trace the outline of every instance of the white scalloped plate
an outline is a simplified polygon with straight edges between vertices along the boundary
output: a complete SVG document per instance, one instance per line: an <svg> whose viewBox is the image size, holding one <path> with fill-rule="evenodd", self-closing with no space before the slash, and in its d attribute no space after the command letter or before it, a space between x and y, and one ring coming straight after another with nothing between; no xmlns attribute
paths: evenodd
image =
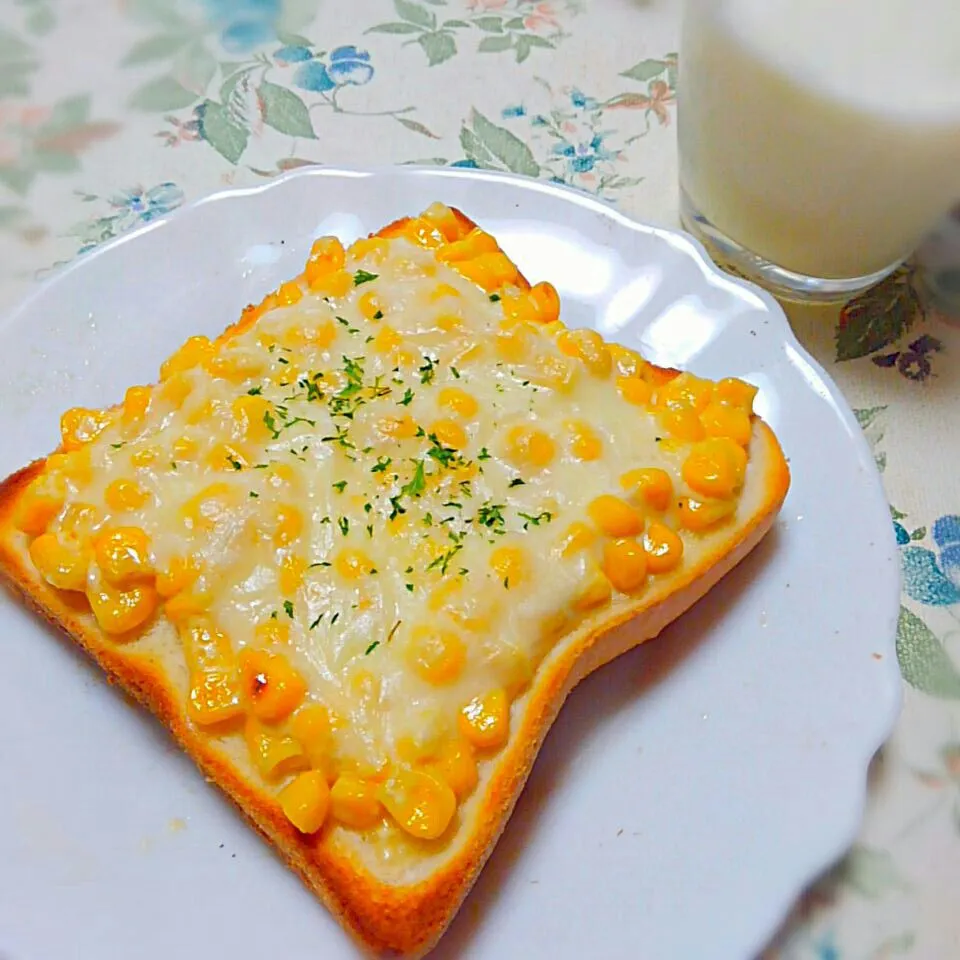
<svg viewBox="0 0 960 960"><path fill-rule="evenodd" d="M475 171L403 168L365 172L313 168L250 189L218 194L85 256L48 282L0 326L0 353L8 367L0 392L0 476L55 446L59 412L69 406L113 403L129 383L154 380L159 360L192 332L213 334L280 281L298 272L314 236L332 232L348 240L439 199L460 207L494 234L531 280L550 279L560 288L567 323L594 326L662 364L686 367L706 376L737 375L760 386L759 410L782 438L794 481L780 522L757 552L663 637L591 676L572 696L550 736L505 835L436 955L443 958L747 958L760 949L802 887L850 845L861 819L867 765L898 715L900 688L894 645L900 579L889 515L868 447L840 393L794 338L780 309L770 297L717 271L689 237L637 224L590 197L550 185ZM68 957L161 960L188 952L215 957L349 958L356 952L333 921L149 719L106 685L96 669L7 596L0 596L0 629L4 653L0 729L0 955L12 958Z"/></svg>

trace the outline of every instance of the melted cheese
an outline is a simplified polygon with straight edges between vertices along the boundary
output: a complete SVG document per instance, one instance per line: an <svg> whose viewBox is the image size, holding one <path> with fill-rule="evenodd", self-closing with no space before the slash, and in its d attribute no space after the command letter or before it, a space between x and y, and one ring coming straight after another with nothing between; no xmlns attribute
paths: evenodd
<svg viewBox="0 0 960 960"><path fill-rule="evenodd" d="M94 424L82 451L92 470L66 480L66 503L48 529L62 543L80 534L94 541L116 527L141 529L170 616L185 630L199 619L222 632L230 658L261 648L282 653L305 684L307 702L326 706L333 730L322 761L332 780L343 773L381 780L398 765L415 766L469 735L470 711L508 709L554 644L594 607L618 594L640 592L648 578L676 565L688 500L723 519L734 510L743 465L733 463L730 490L721 490L724 462L700 448L700 466L688 436L731 435L730 419L750 406L751 391L728 388L735 402L725 402L713 386L689 377L669 382L628 351L611 351L596 338L578 339L557 323L538 324L510 318L512 299L530 296L519 277L488 292L411 235L361 243L346 253L349 287L332 292L327 284L284 285L263 309L213 344L195 339L165 365L161 383ZM620 479L636 469L661 471L659 493L633 489ZM87 572L87 594L104 576L94 561ZM480 732L473 745L496 749L499 733L486 744Z"/></svg>

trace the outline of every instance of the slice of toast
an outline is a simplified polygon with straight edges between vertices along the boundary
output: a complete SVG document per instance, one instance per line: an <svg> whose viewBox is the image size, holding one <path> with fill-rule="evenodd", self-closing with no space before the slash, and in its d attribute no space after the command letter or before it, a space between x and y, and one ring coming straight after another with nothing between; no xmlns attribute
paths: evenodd
<svg viewBox="0 0 960 960"><path fill-rule="evenodd" d="M430 950L449 924L504 827L550 726L572 687L591 671L661 631L739 562L768 531L790 485L787 465L773 432L751 411L755 389L735 379L713 383L651 365L634 352L562 325L556 292L547 282L531 287L490 237L459 212L436 205L345 249L330 237L316 242L302 277L281 286L214 341L194 337L162 365L158 385L132 388L114 409L67 411L58 452L11 475L0 487L0 570L30 605L93 656L109 676L148 707L367 951L417 957Z"/></svg>

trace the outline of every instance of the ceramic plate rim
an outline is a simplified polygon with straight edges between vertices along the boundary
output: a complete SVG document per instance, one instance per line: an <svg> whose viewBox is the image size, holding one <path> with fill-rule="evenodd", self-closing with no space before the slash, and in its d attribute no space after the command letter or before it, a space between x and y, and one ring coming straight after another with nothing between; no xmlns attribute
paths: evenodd
<svg viewBox="0 0 960 960"><path fill-rule="evenodd" d="M872 464L874 459L851 408L830 376L797 339L780 305L768 292L750 282L723 272L710 258L702 244L688 233L638 221L594 196L560 184L494 171L412 165L399 166L344 167L314 166L291 170L262 184L216 191L190 202L172 212L105 243L56 270L0 319L0 332L9 329L57 292L64 279L80 271L87 271L121 247L137 242L144 236L188 219L197 209L210 205L265 195L296 179L421 178L476 180L554 196L614 223L619 228L653 236L686 254L716 284L742 298L746 292L756 299L773 322L764 336L775 337L805 365L817 382L808 382L811 390L819 386L831 400L832 406L856 444L857 461ZM888 634L876 645L890 665L885 684L874 684L887 690L886 703L876 711L872 737L858 746L858 795L849 798L849 815L846 822L824 827L813 867L795 869L796 878L778 910L759 924L754 949L760 950L784 919L797 895L824 869L841 857L856 839L866 800L868 765L877 751L890 736L900 712L902 693L895 646L899 591L891 595ZM874 468L863 486L863 494L870 497L878 508L888 509L879 474ZM547 217L532 217L542 223L550 222ZM887 535L893 541L892 525ZM899 568L894 575L899 584Z"/></svg>

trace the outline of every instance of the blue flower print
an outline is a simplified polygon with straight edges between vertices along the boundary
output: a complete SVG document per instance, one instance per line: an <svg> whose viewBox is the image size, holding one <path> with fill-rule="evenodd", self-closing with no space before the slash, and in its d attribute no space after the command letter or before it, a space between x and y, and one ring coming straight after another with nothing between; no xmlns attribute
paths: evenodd
<svg viewBox="0 0 960 960"><path fill-rule="evenodd" d="M312 59L313 53L308 47L296 45L288 45L281 48L274 52L273 57L277 63L283 65L306 61Z"/></svg>
<svg viewBox="0 0 960 960"><path fill-rule="evenodd" d="M567 159L567 166L570 174L580 174L592 172L598 161L615 159L617 154L606 150L603 146L603 134L597 133L586 143L581 143L576 145L566 141L562 141L555 144L552 149L553 154Z"/></svg>
<svg viewBox="0 0 960 960"><path fill-rule="evenodd" d="M276 37L276 25L281 13L282 0L201 0L210 21L221 29L220 41L225 51L232 53L246 52Z"/></svg>
<svg viewBox="0 0 960 960"><path fill-rule="evenodd" d="M180 206L184 200L183 191L173 182L163 182L144 192L140 187L125 191L111 198L111 205L123 211L126 220L130 215L139 223L146 223L165 215Z"/></svg>
<svg viewBox="0 0 960 960"><path fill-rule="evenodd" d="M352 85L360 86L369 82L374 74L374 69L370 62L370 56L367 51L359 50L353 45L337 47L331 52L328 73L337 86Z"/></svg>
<svg viewBox="0 0 960 960"><path fill-rule="evenodd" d="M595 98L587 96L575 87L570 94L571 103L576 109L595 110L599 108L599 103Z"/></svg>
<svg viewBox="0 0 960 960"><path fill-rule="evenodd" d="M325 92L335 89L336 85L331 77L325 64L318 60L314 59L301 64L294 75L293 82L295 86L308 91L319 93Z"/></svg>
<svg viewBox="0 0 960 960"><path fill-rule="evenodd" d="M960 603L960 516L947 514L934 523L932 534L938 553L923 547L905 546L901 553L905 593L919 603L937 606L945 606ZM909 536L901 524L895 524L896 540L902 545L909 542Z"/></svg>
<svg viewBox="0 0 960 960"><path fill-rule="evenodd" d="M514 105L504 108L501 112L501 114L504 119L520 118L526 115L526 108L522 105Z"/></svg>

